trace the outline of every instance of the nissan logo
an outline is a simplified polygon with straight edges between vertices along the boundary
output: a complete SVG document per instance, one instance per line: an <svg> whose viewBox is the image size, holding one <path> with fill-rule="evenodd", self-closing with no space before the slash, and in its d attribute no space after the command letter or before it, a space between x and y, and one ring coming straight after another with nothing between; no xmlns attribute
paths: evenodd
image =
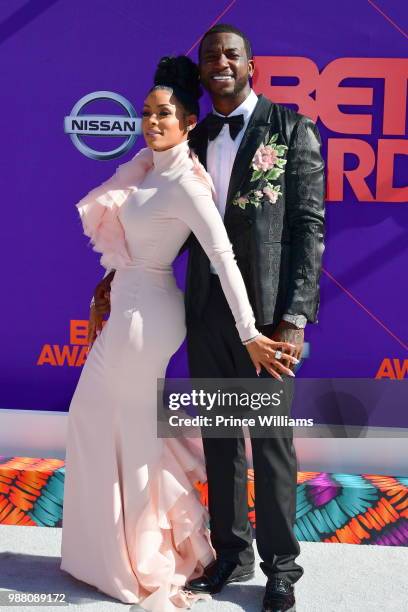
<svg viewBox="0 0 408 612"><path fill-rule="evenodd" d="M116 158L124 154L133 146L138 135L142 134L141 125L141 119L137 115L133 105L125 98L119 94L108 91L97 91L88 94L80 99L73 107L70 115L64 117L64 132L69 135L76 148L87 157L98 160L108 160ZM121 114L115 115L86 114L82 111L91 103L100 100L110 100L116 103L125 111L126 115ZM82 138L85 134L98 137L126 138L120 146L108 151L99 151L87 145Z"/></svg>

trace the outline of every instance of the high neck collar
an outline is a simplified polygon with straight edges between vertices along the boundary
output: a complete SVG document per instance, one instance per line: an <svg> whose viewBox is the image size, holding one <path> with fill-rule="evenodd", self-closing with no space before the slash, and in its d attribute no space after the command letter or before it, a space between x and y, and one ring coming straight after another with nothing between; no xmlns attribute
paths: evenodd
<svg viewBox="0 0 408 612"><path fill-rule="evenodd" d="M160 173L168 170L177 166L181 163L186 160L189 155L190 150L188 141L186 140L164 151L158 151L151 149L153 157L154 170Z"/></svg>

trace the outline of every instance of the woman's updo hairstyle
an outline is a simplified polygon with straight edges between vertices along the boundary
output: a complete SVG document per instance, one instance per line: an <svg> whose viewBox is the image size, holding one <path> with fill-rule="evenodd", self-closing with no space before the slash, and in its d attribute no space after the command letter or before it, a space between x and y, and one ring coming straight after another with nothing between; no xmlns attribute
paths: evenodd
<svg viewBox="0 0 408 612"><path fill-rule="evenodd" d="M192 113L199 117L199 99L203 94L199 79L199 70L197 65L188 57L183 54L177 57L165 56L160 59L154 77L154 86L150 89L149 93L156 89L165 88L172 91L177 99L188 114Z"/></svg>

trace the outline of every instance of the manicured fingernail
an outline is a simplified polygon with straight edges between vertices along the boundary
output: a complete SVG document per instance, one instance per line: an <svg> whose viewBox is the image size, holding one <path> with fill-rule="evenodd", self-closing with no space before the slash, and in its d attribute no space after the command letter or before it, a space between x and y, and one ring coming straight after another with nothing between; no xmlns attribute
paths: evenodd
<svg viewBox="0 0 408 612"><path fill-rule="evenodd" d="M290 370L289 369L288 375L292 377L295 377L295 374Z"/></svg>
<svg viewBox="0 0 408 612"><path fill-rule="evenodd" d="M294 360L295 365L296 364L299 364L300 362L301 361L296 358Z"/></svg>

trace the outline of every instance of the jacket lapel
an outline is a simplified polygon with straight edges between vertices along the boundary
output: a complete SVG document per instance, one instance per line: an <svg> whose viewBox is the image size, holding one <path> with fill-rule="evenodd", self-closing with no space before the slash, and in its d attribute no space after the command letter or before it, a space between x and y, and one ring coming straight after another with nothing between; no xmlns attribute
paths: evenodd
<svg viewBox="0 0 408 612"><path fill-rule="evenodd" d="M263 94L260 94L256 105L252 114L240 144L233 164L227 197L226 208L227 209L233 198L247 177L253 157L257 149L262 143L269 126L273 105ZM205 168L207 163L207 154L208 134L204 119L190 134L190 146L194 149Z"/></svg>
<svg viewBox="0 0 408 612"><path fill-rule="evenodd" d="M266 133L270 124L270 116L272 105L270 101L261 94L258 97L258 101L252 114L238 149L234 162L231 174L226 204L226 210L231 203L235 195L248 177L251 162L256 151L263 141Z"/></svg>

